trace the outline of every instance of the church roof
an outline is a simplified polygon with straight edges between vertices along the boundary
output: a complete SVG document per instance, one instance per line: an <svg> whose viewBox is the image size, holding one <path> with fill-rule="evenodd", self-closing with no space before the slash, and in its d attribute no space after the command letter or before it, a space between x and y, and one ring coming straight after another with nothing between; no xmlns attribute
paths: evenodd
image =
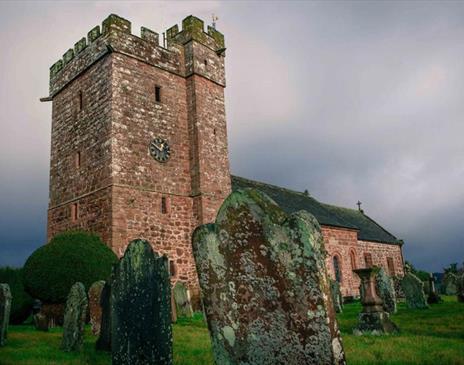
<svg viewBox="0 0 464 365"><path fill-rule="evenodd" d="M246 188L253 188L262 191L273 199L285 212L290 213L301 210L305 210L314 215L321 225L339 227L358 230L358 239L362 240L386 243L400 244L402 242L382 227L372 219L359 210L341 207L322 203L307 194L291 190L277 186L247 179L236 176L232 176L232 189L235 190Z"/></svg>

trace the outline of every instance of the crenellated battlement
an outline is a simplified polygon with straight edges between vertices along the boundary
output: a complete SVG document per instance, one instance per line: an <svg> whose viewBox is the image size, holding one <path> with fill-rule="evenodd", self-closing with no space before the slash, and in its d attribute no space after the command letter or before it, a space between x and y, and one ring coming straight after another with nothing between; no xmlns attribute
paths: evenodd
<svg viewBox="0 0 464 365"><path fill-rule="evenodd" d="M97 25L87 33L87 37L82 38L71 48L63 54L62 58L53 64L50 68L50 95L52 96L78 73L106 54L113 51L130 54L144 59L148 63L155 64L157 59L160 59L157 65L171 72L182 74L190 73L191 70L187 70L183 67L184 61L179 58L179 52L175 47L184 46L193 40L214 51L220 56L224 56L224 35L211 26L207 26L207 32L204 31L204 22L200 19L191 15L182 20L182 31L176 24L165 32L166 48L159 44L160 39L159 34L145 27L141 27L140 36L132 34L131 22L112 13L102 23L101 27Z"/></svg>

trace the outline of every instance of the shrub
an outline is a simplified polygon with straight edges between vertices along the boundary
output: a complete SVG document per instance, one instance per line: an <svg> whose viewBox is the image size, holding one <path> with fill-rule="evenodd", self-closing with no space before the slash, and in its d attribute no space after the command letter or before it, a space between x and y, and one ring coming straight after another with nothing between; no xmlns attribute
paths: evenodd
<svg viewBox="0 0 464 365"><path fill-rule="evenodd" d="M5 283L9 284L12 295L12 304L10 316L10 322L13 324L20 324L24 322L31 313L33 301L32 297L25 291L23 277L23 269L17 268L3 267L5 268L0 268L0 283Z"/></svg>
<svg viewBox="0 0 464 365"><path fill-rule="evenodd" d="M106 280L110 274L112 265L118 260L116 256L101 240L98 236L81 231L72 231L56 235L49 243L36 250L27 260L24 267L25 286L30 295L46 303L64 303L71 287L76 282L82 282L88 289L93 282L100 280Z"/></svg>

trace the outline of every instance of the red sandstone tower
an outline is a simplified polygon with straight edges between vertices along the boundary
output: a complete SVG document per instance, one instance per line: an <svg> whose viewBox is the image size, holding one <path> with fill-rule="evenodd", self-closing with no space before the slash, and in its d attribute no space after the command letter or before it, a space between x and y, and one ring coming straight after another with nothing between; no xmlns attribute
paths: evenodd
<svg viewBox="0 0 464 365"><path fill-rule="evenodd" d="M203 21L191 15L183 20L181 32L176 24L166 31L166 48L159 45L159 34L142 27L140 37L131 34L131 22L112 14L103 23L101 33L99 26L95 27L50 68L50 98L53 102L50 179L50 192L48 216L48 238L63 230L82 229L98 233L117 255L122 255L128 242L135 238L144 238L150 241L156 251L168 255L175 280L187 282L194 292L198 289L195 268L191 251L191 233L196 226L213 220L220 205L231 190L224 99L225 76L224 69L224 36L211 26L205 33Z"/></svg>

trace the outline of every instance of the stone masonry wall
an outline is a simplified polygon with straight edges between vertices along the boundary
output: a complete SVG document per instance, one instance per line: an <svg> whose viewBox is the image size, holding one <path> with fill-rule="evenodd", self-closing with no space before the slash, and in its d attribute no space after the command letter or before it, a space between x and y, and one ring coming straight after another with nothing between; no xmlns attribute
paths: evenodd
<svg viewBox="0 0 464 365"><path fill-rule="evenodd" d="M334 227L322 226L325 247L328 254L326 261L326 265L330 275L335 281L335 271L333 258L337 255L341 274L341 287L342 295L347 296L359 296L359 278L352 271L353 269L366 267L365 263L364 254L369 253L372 257L373 265L382 267L389 273L387 259L389 256L393 259L395 270L395 275L404 276L402 259L401 246L393 244L363 241L358 240L356 230L352 230ZM354 268L352 262L352 256L354 260Z"/></svg>

